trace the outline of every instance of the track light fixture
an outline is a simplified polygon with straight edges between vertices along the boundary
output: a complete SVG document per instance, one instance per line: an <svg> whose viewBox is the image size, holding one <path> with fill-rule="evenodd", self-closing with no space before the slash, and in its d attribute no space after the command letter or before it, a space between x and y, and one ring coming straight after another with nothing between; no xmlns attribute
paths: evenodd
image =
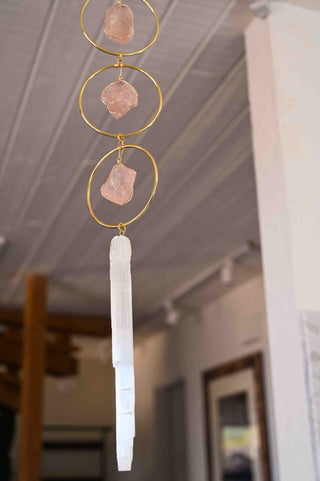
<svg viewBox="0 0 320 481"><path fill-rule="evenodd" d="M222 262L220 271L220 275L221 283L226 286L230 286L234 281L235 278L234 273L234 262L231 257Z"/></svg>
<svg viewBox="0 0 320 481"><path fill-rule="evenodd" d="M164 305L166 312L166 314L165 323L169 326L173 327L177 325L180 319L181 315L181 313L174 307L173 302L172 300L167 300Z"/></svg>

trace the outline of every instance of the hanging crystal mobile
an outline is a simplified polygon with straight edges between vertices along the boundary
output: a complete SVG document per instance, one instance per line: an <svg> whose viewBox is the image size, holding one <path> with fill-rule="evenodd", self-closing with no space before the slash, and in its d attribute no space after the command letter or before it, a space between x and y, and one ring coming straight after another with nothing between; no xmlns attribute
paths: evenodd
<svg viewBox="0 0 320 481"><path fill-rule="evenodd" d="M100 134L118 139L118 146L106 154L95 166L89 180L87 192L87 201L90 214L100 225L119 230L119 234L112 239L110 249L111 322L112 328L112 360L115 371L116 413L116 442L118 467L119 471L131 471L133 455L133 446L135 434L135 391L132 304L131 267L131 242L125 235L126 227L140 218L146 211L154 198L158 181L158 172L156 162L151 153L141 146L133 144L125 144L126 137L139 134L151 126L157 118L162 108L162 95L159 85L149 73L136 66L123 64L123 57L145 52L155 41L159 32L159 22L156 12L147 0L141 0L152 12L156 25L155 33L150 43L138 51L125 53L107 50L94 42L85 29L83 20L85 9L91 0L86 0L81 10L80 17L81 28L88 41L101 51L118 57L117 63L99 69L85 81L80 91L79 106L81 114L88 125ZM99 129L85 115L83 107L83 95L88 83L97 75L114 67L119 70L118 80L109 84L103 89L100 98L112 117L117 120L138 105L138 93L134 86L123 78L123 69L133 69L141 73L151 80L157 91L159 99L158 109L152 120L142 128L134 132L113 134ZM145 154L152 163L154 174L154 182L151 194L145 206L134 218L129 221L116 224L108 224L97 217L93 210L91 202L91 188L93 179L100 166L114 154L117 154L117 159L100 191L103 198L120 206L127 204L132 199L137 172L121 163L125 149L134 149ZM130 43L134 36L134 16L130 7L120 1L108 8L104 20L104 31L107 37L113 41L122 44Z"/></svg>

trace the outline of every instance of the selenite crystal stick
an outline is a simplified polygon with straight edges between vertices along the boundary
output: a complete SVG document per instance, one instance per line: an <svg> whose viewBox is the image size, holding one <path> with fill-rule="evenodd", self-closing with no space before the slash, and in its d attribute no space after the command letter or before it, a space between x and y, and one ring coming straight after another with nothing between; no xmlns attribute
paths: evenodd
<svg viewBox="0 0 320 481"><path fill-rule="evenodd" d="M130 240L123 235L113 237L111 242L110 251L110 273L112 340L112 350L113 366L115 370L116 416L116 438L118 469L120 471L130 471L133 457L133 445L135 434L135 394L134 371L133 338L132 303L131 264L131 247Z"/></svg>
<svg viewBox="0 0 320 481"><path fill-rule="evenodd" d="M138 50L124 53L109 50L96 43L90 36L84 25L85 10L92 0L85 0L80 12L80 24L82 32L90 43L104 53L118 57L117 62L98 69L85 80L80 90L78 102L81 115L87 124L98 133L118 139L118 146L103 156L92 170L87 187L87 203L90 214L96 222L107 228L118 229L119 235L112 239L110 249L111 322L112 326L112 358L115 371L116 415L116 439L118 471L131 471L135 430L135 394L132 301L131 268L131 247L130 240L124 236L127 226L138 220L148 209L155 195L158 183L158 170L156 161L151 153L145 148L139 145L125 143L127 137L139 134L152 126L161 112L163 101L161 89L155 78L148 72L137 66L124 63L124 57L145 52L157 39L159 32L159 20L156 12L149 2L143 0L155 20L155 31L151 41ZM138 93L134 86L124 79L123 70L132 69L148 78L155 87L158 95L158 106L152 119L144 127L125 134L120 132L116 134L102 130L93 124L87 116L83 107L83 97L88 85L97 75L110 69L117 69L118 79L105 87L101 94L101 100L107 107L111 116L118 119L138 105ZM134 185L137 172L122 164L122 156L126 149L133 149L145 155L152 165L154 176L152 191L144 207L130 220L113 224L99 218L94 211L91 200L91 189L95 175L104 162L111 156L118 152L117 162L113 167L107 179L100 189L102 197L122 207L130 201L134 193ZM130 7L118 0L116 4L109 6L105 16L104 31L108 38L121 44L128 44L134 37L134 15Z"/></svg>

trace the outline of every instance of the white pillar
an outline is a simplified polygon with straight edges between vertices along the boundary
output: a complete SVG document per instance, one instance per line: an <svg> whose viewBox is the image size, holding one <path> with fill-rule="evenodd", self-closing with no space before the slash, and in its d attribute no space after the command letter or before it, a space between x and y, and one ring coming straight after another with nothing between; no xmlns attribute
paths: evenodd
<svg viewBox="0 0 320 481"><path fill-rule="evenodd" d="M272 384L273 440L275 446L277 470L274 477L281 481L315 481L317 472L313 425L310 421L310 404L308 400L302 323L309 311L320 312L320 78L320 12L296 7L283 3L272 3L271 15L265 20L255 19L246 30L246 45L249 91L263 258L268 323L269 357Z"/></svg>

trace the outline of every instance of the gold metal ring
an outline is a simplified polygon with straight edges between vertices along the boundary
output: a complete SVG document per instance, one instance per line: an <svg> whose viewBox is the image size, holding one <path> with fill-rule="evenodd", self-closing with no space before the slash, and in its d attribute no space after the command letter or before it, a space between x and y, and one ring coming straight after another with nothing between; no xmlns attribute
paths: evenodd
<svg viewBox="0 0 320 481"><path fill-rule="evenodd" d="M80 112L82 117L85 121L92 129L101 134L109 137L118 138L119 134L115 134L101 130L92 123L88 119L84 112L82 102L84 92L88 83L97 75L102 72L111 68L120 68L120 63L109 65L101 68L92 74L86 79L81 88L79 96L79 106ZM128 68L133 69L143 74L149 78L153 83L157 90L159 98L159 104L156 113L151 121L142 128L136 131L129 133L122 133L121 135L124 137L128 137L132 136L137 135L148 129L156 120L161 112L163 100L162 99L162 93L159 85L152 75L147 72L139 67L127 64L123 64L121 68Z"/></svg>
<svg viewBox="0 0 320 481"><path fill-rule="evenodd" d="M80 16L80 23L81 29L84 35L91 44L98 49L103 52L111 55L118 56L121 54L123 56L131 56L142 53L152 46L156 40L158 36L159 32L159 20L157 15L154 9L151 5L147 0L142 0L152 13L155 19L156 27L155 33L151 41L144 47L136 51L132 52L125 53L121 52L115 52L104 48L96 43L89 35L85 29L83 19L85 10L88 5L92 0L86 0L83 5L81 9Z"/></svg>
<svg viewBox="0 0 320 481"><path fill-rule="evenodd" d="M103 157L102 157L93 170L90 176L87 189L87 203L89 211L91 215L96 221L96 222L105 227L117 229L119 228L119 225L125 227L133 223L141 217L146 212L150 205L155 195L158 183L158 171L156 162L154 158L150 152L141 146L130 144L126 144L128 145L119 146L109 152ZM123 149L128 149L126 148L131 148L139 150L145 153L152 163L154 171L154 182L152 191L150 196L146 204L140 212L134 217L130 220L126 222L122 222L115 224L109 224L104 222L97 217L94 212L92 207L91 200L91 188L92 182L97 171L102 164L113 154Z"/></svg>

